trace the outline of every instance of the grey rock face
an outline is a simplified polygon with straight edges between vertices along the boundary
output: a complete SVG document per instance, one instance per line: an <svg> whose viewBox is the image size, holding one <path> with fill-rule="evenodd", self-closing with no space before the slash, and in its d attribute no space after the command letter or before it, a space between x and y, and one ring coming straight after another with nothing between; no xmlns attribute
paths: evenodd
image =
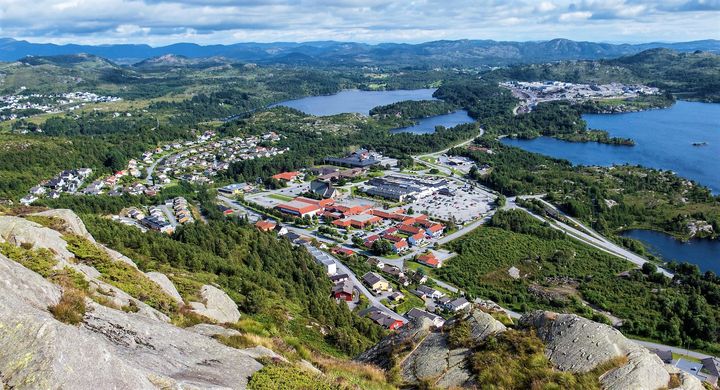
<svg viewBox="0 0 720 390"><path fill-rule="evenodd" d="M262 348L239 350L225 346L208 337L135 313L128 313L102 306L88 300L89 309L81 326L72 326L57 322L47 310L47 306L56 304L60 297L60 289L35 273L0 255L0 345L4 346L0 358L0 380L12 388L45 389L71 388L76 389L152 389L161 388L244 389L249 377L263 366L255 360L262 356L276 356L273 352Z"/></svg>
<svg viewBox="0 0 720 390"><path fill-rule="evenodd" d="M197 302L191 302L190 305L195 312L219 323L232 323L237 322L240 318L240 313L234 301L223 291L213 286L205 285L201 289L200 294L203 299L203 303Z"/></svg>
<svg viewBox="0 0 720 390"><path fill-rule="evenodd" d="M372 363L386 369L391 369L394 364L398 364L404 382L409 385L417 385L420 381L429 379L433 380L435 385L442 388L461 387L468 387L474 384L473 377L468 367L468 363L471 351L466 348L451 348L448 343L447 334L439 331L431 331L432 323L427 319L409 324L402 328L399 332L384 339L374 347L359 356L358 360L368 363ZM479 310L473 310L465 319L470 326L473 339L480 342L491 335L506 330L505 326L489 315Z"/></svg>
<svg viewBox="0 0 720 390"><path fill-rule="evenodd" d="M52 209L33 214L33 215L58 218L64 221L65 228L68 232L82 236L95 243L94 239L87 230L83 222L72 210L66 209Z"/></svg>
<svg viewBox="0 0 720 390"><path fill-rule="evenodd" d="M185 328L186 330L209 337L219 335L228 337L242 335L239 331L233 329L229 329L218 325L210 324L198 324L191 327Z"/></svg>
<svg viewBox="0 0 720 390"><path fill-rule="evenodd" d="M179 305L183 305L183 300L181 296L170 279L164 274L157 272L147 272L146 276L160 286L165 293L175 300Z"/></svg>
<svg viewBox="0 0 720 390"><path fill-rule="evenodd" d="M537 311L524 315L519 322L522 326L535 328L539 337L546 343L546 355L559 370L581 373L590 371L599 365L617 357L627 357L627 364L607 372L599 378L605 389L655 389L667 386L670 378L669 374L660 358L643 347L629 340L614 328L582 318L576 315Z"/></svg>
<svg viewBox="0 0 720 390"><path fill-rule="evenodd" d="M44 248L49 250L55 254L61 260L67 262L74 256L67 248L67 244L62 238L61 233L25 219L11 216L0 216L0 237L5 241L18 246L25 244L29 244L36 248Z"/></svg>
<svg viewBox="0 0 720 390"><path fill-rule="evenodd" d="M471 332L473 339L480 341L480 340L484 340L491 335L503 332L507 329L505 325L498 321L490 315L480 310L473 310L466 319L471 328Z"/></svg>

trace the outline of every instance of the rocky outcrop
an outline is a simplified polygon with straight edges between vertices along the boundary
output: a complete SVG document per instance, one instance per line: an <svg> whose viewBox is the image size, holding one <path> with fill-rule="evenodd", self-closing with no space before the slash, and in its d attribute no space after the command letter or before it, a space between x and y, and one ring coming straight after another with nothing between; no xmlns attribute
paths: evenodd
<svg viewBox="0 0 720 390"><path fill-rule="evenodd" d="M615 358L627 358L627 363L601 375L599 379L604 389L655 389L668 386L670 374L659 357L645 348L626 338L616 329L575 315L537 311L524 315L520 321L521 326L534 329L546 345L546 356L559 370L581 373L592 371L598 366Z"/></svg>
<svg viewBox="0 0 720 390"><path fill-rule="evenodd" d="M60 219L64 224L64 230L73 234L79 235L95 243L95 241L91 234L87 230L83 222L72 210L66 209L53 209L31 214L37 216L41 216Z"/></svg>
<svg viewBox="0 0 720 390"><path fill-rule="evenodd" d="M189 302L193 312L220 323L232 323L237 322L240 318L240 313L235 302L223 291L213 286L205 285L201 288L200 295L204 302Z"/></svg>
<svg viewBox="0 0 720 390"><path fill-rule="evenodd" d="M484 340L491 335L503 332L507 329L505 325L498 321L490 315L480 310L473 310L465 319L470 327L473 339L479 341Z"/></svg>
<svg viewBox="0 0 720 390"><path fill-rule="evenodd" d="M0 216L0 240L19 246L25 244L37 248L44 248L49 250L55 254L58 259L66 263L75 256L67 249L67 243L62 239L62 234L56 231L45 227L39 224L22 218L10 216Z"/></svg>
<svg viewBox="0 0 720 390"><path fill-rule="evenodd" d="M359 356L357 360L377 365L385 369L392 369L396 364L399 368L403 381L410 386L415 385L422 381L430 380L437 386L442 388L463 387L471 387L474 383L473 377L468 367L468 363L471 351L467 348L453 348L449 345L447 333L433 329L432 324L427 318L408 324L395 334L389 336L372 348ZM470 326L472 339L478 343L493 334L506 330L505 326L488 314L476 309L472 311L463 319Z"/></svg>
<svg viewBox="0 0 720 390"><path fill-rule="evenodd" d="M147 272L146 276L160 286L165 293L172 298L180 305L184 304L181 296L170 279L164 274L157 272Z"/></svg>
<svg viewBox="0 0 720 390"><path fill-rule="evenodd" d="M153 389L160 388L244 388L250 376L263 366L255 360L263 356L278 357L272 351L262 348L239 350L225 346L206 336L134 313L128 313L103 306L87 300L89 309L81 326L72 326L57 322L46 308L59 302L61 289L35 273L0 255L0 345L4 346L0 358L0 380L10 388L62 388L85 389L112 388Z"/></svg>
<svg viewBox="0 0 720 390"><path fill-rule="evenodd" d="M231 337L229 336L238 336L242 334L239 331L212 324L198 324L191 327L185 328L186 330L203 335L208 337L219 336Z"/></svg>

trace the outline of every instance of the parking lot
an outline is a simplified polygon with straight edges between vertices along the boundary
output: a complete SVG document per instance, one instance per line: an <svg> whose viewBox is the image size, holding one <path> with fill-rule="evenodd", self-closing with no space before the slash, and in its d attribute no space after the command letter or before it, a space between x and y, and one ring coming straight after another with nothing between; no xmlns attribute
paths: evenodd
<svg viewBox="0 0 720 390"><path fill-rule="evenodd" d="M490 211L491 205L494 201L493 195L478 188L462 184L452 183L449 187L451 191L455 193L454 196L436 194L421 199L407 205L406 207L411 207L416 212L426 212L431 217L446 221L454 218L457 223L466 223L478 218L482 215Z"/></svg>

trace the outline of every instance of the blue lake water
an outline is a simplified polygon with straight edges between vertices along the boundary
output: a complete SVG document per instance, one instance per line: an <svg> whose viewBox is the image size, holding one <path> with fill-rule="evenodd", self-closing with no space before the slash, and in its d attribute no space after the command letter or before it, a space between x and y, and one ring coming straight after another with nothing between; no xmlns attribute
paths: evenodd
<svg viewBox="0 0 720 390"><path fill-rule="evenodd" d="M356 113L368 115L371 109L375 107L410 100L436 100L432 95L436 89L418 89L414 90L401 90L379 91L345 90L336 94L323 96L315 96L281 102L270 106L283 106L290 107L311 115L326 116L344 113ZM448 114L419 119L415 125L392 130L392 132L408 132L418 134L434 133L436 125L448 128L461 124L475 122L463 109Z"/></svg>
<svg viewBox="0 0 720 390"><path fill-rule="evenodd" d="M605 145L592 142L588 143L575 143L562 141L547 137L542 137L532 140L523 140L503 139L503 143L522 148L526 150L568 160L576 164L609 166L615 164L638 164L643 166L674 171L681 176L688 178L708 187L715 193L720 193L720 104L715 104L679 101L670 108L633 113L584 115L589 128L605 130L612 136L632 138L636 143L634 147ZM693 146L693 142L707 142L707 146Z"/></svg>
<svg viewBox="0 0 720 390"><path fill-rule="evenodd" d="M366 91L358 90L345 90L333 95L315 96L281 102L273 105L270 107L279 105L290 107L311 115L322 116L334 115L344 113L356 113L368 115L370 110L377 106L386 105L402 101L411 100L436 100L432 96L436 89L417 89L415 90Z"/></svg>
<svg viewBox="0 0 720 390"><path fill-rule="evenodd" d="M673 260L680 262L686 262L698 265L702 273L709 270L720 275L720 240L698 239L692 239L688 242L683 242L661 232L646 230L630 230L623 233L624 236L637 239L643 242L651 253L668 261Z"/></svg>
<svg viewBox="0 0 720 390"><path fill-rule="evenodd" d="M407 127L395 129L392 130L393 133L397 133L406 132L418 134L423 134L434 133L436 126L442 126L449 128L462 124L474 122L474 119L469 116L466 110L459 110L452 113L419 119L415 125Z"/></svg>

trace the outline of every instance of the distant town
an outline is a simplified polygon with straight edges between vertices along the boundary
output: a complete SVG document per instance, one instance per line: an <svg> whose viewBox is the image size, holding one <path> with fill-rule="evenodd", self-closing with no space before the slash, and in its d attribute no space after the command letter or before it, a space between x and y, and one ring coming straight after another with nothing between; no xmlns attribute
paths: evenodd
<svg viewBox="0 0 720 390"><path fill-rule="evenodd" d="M71 112L84 106L88 103L94 103L113 102L123 100L118 97L98 95L94 93L81 91L75 92L56 94L22 93L26 88L22 87L21 93L9 95L0 96L0 121L4 121L24 118L43 113L52 113Z"/></svg>

